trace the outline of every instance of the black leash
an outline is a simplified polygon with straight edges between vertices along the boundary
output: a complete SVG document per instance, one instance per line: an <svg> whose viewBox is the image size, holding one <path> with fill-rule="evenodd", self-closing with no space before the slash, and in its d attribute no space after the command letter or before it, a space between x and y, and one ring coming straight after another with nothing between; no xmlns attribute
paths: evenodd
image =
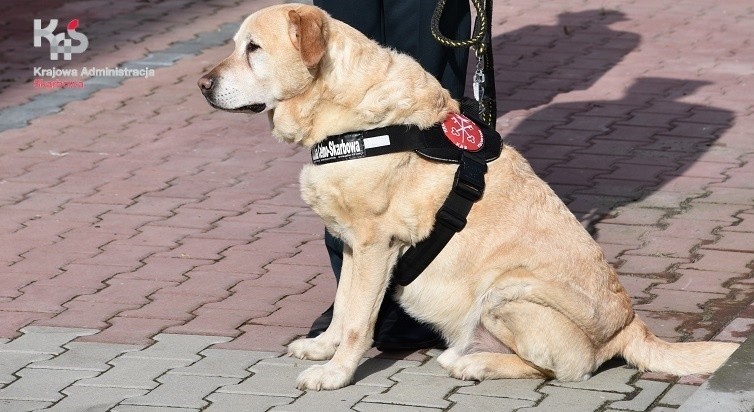
<svg viewBox="0 0 754 412"><path fill-rule="evenodd" d="M496 125L497 114L493 59L491 39L492 0L471 0L477 14L474 29L470 38L465 40L453 40L443 35L438 27L447 0L439 0L431 18L431 32L436 41L448 47L458 48L463 47L473 47L477 60L476 68L473 79L473 85L475 101L468 99L462 100L461 105L468 111L474 110L485 123L494 129Z"/></svg>

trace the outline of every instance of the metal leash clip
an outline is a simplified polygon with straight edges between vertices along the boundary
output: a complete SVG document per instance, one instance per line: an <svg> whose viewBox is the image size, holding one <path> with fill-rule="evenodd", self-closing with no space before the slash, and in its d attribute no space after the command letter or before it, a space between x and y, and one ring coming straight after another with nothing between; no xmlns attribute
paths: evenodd
<svg viewBox="0 0 754 412"><path fill-rule="evenodd" d="M480 103L484 96L484 90L481 85L485 82L484 65L483 56L478 56L475 72L473 76L473 90L475 101L476 99Z"/></svg>

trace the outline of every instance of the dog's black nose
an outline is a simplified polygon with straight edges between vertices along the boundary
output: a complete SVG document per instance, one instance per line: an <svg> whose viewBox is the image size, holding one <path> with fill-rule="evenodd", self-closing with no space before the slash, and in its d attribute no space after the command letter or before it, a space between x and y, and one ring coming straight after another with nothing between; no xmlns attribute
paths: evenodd
<svg viewBox="0 0 754 412"><path fill-rule="evenodd" d="M203 76L198 81L198 85L202 92L210 91L213 88L215 81L213 77Z"/></svg>

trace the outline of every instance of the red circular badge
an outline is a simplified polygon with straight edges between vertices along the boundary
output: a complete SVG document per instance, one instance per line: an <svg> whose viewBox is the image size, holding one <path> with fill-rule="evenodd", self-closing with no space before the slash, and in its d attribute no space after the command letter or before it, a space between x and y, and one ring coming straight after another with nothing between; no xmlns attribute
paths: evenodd
<svg viewBox="0 0 754 412"><path fill-rule="evenodd" d="M481 150L484 143L483 134L480 128L470 119L458 113L450 113L442 123L442 129L445 135L454 145L463 150L474 152Z"/></svg>

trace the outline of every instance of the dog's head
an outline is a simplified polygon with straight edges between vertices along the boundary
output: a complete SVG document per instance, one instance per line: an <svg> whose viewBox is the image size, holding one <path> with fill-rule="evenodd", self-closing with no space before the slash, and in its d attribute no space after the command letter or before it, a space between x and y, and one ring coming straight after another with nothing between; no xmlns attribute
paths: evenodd
<svg viewBox="0 0 754 412"><path fill-rule="evenodd" d="M198 85L209 104L218 109L236 112L258 113L275 108L277 104L299 94L309 86L315 77L320 62L325 53L325 46L328 32L327 27L328 16L316 7L290 4L270 7L248 16L234 37L235 48L232 54L198 80Z"/></svg>

